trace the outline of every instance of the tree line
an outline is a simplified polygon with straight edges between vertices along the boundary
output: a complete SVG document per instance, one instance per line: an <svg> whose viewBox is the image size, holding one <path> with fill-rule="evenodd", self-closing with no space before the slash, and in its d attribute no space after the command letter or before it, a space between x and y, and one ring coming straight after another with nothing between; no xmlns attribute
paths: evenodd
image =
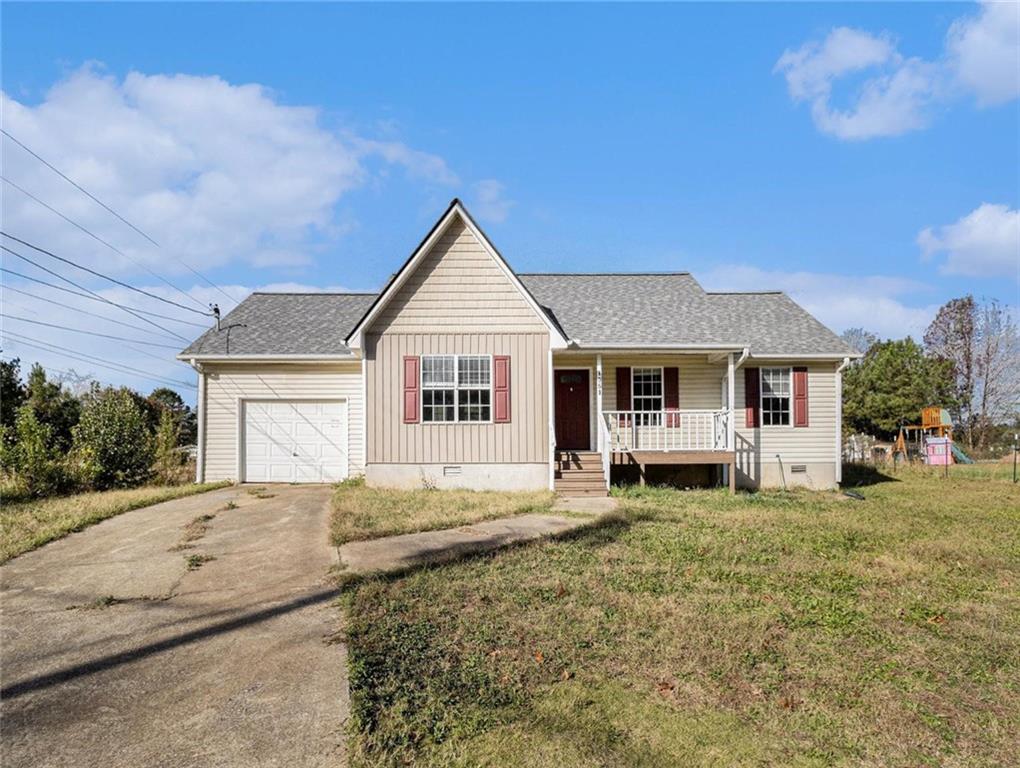
<svg viewBox="0 0 1020 768"><path fill-rule="evenodd" d="M35 364L23 382L20 359L0 362L0 454L6 495L42 496L81 490L96 490L137 485L148 482L175 483L187 480L190 473L185 448L196 443L197 416L175 391L161 386L146 396L126 387L104 387L93 381L79 392L60 381L51 380L42 366Z"/></svg>
<svg viewBox="0 0 1020 768"><path fill-rule="evenodd" d="M894 438L902 425L920 424L920 410L927 406L940 406L948 410L955 424L954 437L979 456L994 452L1010 441L1014 430L1020 428L1020 341L1015 318L997 300L978 302L970 295L948 301L939 310L919 343L910 338L880 341L877 336L861 328L849 329L842 337L865 355L843 373L843 433L863 433L886 439Z"/></svg>

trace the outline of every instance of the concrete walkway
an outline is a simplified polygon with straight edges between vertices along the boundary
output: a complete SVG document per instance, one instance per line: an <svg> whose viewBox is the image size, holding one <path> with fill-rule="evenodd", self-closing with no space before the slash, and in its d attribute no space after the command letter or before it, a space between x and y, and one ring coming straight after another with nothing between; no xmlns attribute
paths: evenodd
<svg viewBox="0 0 1020 768"><path fill-rule="evenodd" d="M328 486L267 487L265 499L235 488L179 499L121 515L16 558L0 568L2 587L2 685L0 763L4 766L125 766L343 766L343 724L348 714L345 647L336 641L340 617L332 602L337 590L326 578L336 554L328 545ZM204 514L214 514L201 537L186 543L184 527ZM211 557L196 568L190 571L186 557Z"/></svg>
<svg viewBox="0 0 1020 768"><path fill-rule="evenodd" d="M590 524L600 516L617 508L615 500L608 498L559 499L553 509L570 516L531 514L497 519L449 529L399 535L364 541L346 543L338 548L341 566L349 573L358 574L381 573L399 571L425 564L446 562L470 554L492 550L512 544L565 533Z"/></svg>

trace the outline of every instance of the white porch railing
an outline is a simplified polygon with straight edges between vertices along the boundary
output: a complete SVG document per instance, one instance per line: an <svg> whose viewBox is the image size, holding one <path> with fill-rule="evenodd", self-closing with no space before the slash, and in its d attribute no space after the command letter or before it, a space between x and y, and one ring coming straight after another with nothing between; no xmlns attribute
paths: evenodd
<svg viewBox="0 0 1020 768"><path fill-rule="evenodd" d="M708 410L630 411L604 411L603 416L606 433L606 441L609 452L641 451L692 451L733 450L728 444L728 427L732 412L728 409Z"/></svg>

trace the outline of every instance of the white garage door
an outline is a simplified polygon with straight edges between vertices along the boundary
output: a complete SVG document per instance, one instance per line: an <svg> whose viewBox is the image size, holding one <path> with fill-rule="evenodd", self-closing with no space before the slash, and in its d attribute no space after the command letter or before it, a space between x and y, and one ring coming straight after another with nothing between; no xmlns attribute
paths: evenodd
<svg viewBox="0 0 1020 768"><path fill-rule="evenodd" d="M245 480L249 482L336 482L346 478L348 466L348 423L347 403L335 401L249 401L245 403L244 440Z"/></svg>

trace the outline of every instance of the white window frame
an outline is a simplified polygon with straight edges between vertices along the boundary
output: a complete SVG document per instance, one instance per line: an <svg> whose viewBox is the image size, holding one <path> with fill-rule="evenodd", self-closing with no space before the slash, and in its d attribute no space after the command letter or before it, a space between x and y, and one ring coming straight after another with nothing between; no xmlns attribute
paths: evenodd
<svg viewBox="0 0 1020 768"><path fill-rule="evenodd" d="M422 354L419 369L419 389L421 393L420 402L419 423L432 425L459 424L492 424L494 417L494 356L490 354L465 353L461 354L448 353ZM425 420L424 415L426 406L424 402L424 391L429 390L445 390L451 388L449 384L437 385L426 385L424 381L424 358L453 358L454 377L452 387L454 394L454 420ZM460 393L463 390L489 391L489 418L485 420L461 420L459 416L460 402ZM471 385L460 385L460 358L473 358L484 359L488 360L489 382L487 386Z"/></svg>
<svg viewBox="0 0 1020 768"><path fill-rule="evenodd" d="M769 366L759 368L759 419L760 427L768 429L777 428L781 429L793 426L794 413L793 366ZM787 371L789 390L787 397L789 404L788 410L789 416L789 422L786 424L765 424L765 419L764 400L765 396L764 389L764 373L766 370L771 371Z"/></svg>
<svg viewBox="0 0 1020 768"><path fill-rule="evenodd" d="M663 366L645 366L632 366L630 371L631 377L631 411L635 413L635 419L639 426L662 426L662 415L665 411L665 382ZM636 397L635 388L635 374L637 370L646 371L658 371L660 379L660 393L659 398L661 405L660 410L638 410L635 406ZM655 396L641 396L645 399Z"/></svg>

